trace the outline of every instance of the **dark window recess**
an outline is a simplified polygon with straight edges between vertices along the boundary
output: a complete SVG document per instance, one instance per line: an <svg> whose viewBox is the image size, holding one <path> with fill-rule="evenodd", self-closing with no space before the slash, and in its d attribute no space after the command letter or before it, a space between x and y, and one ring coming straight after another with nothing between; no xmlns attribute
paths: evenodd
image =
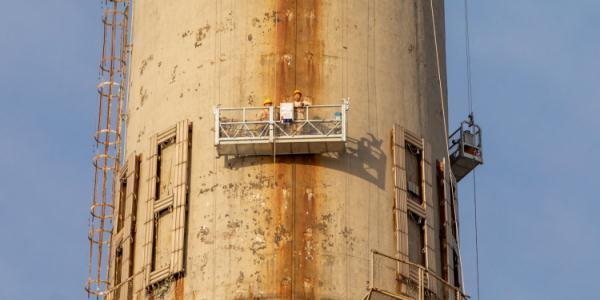
<svg viewBox="0 0 600 300"><path fill-rule="evenodd" d="M119 201L118 207L117 224L117 232L119 232L123 229L124 225L125 216L126 208L127 184L127 177L125 177L120 179Z"/></svg>
<svg viewBox="0 0 600 300"><path fill-rule="evenodd" d="M450 211L451 227L451 231L454 239L456 240L457 238L457 231L458 223L457 225L456 204L456 191L455 187L452 183L450 186L451 187L450 200Z"/></svg>
<svg viewBox="0 0 600 300"><path fill-rule="evenodd" d="M138 199L139 177L139 166L140 162L137 158L135 162L134 185L134 194L132 197L132 214L131 241L129 254L128 271L128 275L131 276L134 274L136 241L135 236L136 236L137 220L137 205ZM134 299L133 294L133 283L129 282L127 286L127 299Z"/></svg>
<svg viewBox="0 0 600 300"><path fill-rule="evenodd" d="M421 168L422 152L419 148L412 144L406 143L405 161L406 169L406 173L408 196L409 199L418 203L418 204L422 204L422 193L421 189L422 175Z"/></svg>
<svg viewBox="0 0 600 300"><path fill-rule="evenodd" d="M410 211L408 213L408 235L409 257L410 262L424 266L425 266L425 259L424 228L424 219L421 217Z"/></svg>
<svg viewBox="0 0 600 300"><path fill-rule="evenodd" d="M453 252L453 259L454 267L453 265L454 273L453 271L454 279L454 283L456 287L461 287L462 282L461 284L460 269L460 261L456 251L454 249Z"/></svg>
<svg viewBox="0 0 600 300"><path fill-rule="evenodd" d="M175 164L175 136L159 144L158 149L157 179L156 182L156 199L157 201L164 197L172 195L173 181L175 179L172 175Z"/></svg>
<svg viewBox="0 0 600 300"><path fill-rule="evenodd" d="M152 272L157 270L156 263L157 265L157 256L156 258L157 246L158 236L157 232L158 228L156 219L156 215L154 221L153 219L154 233L152 239L152 245L151 243L152 251L150 269Z"/></svg>
<svg viewBox="0 0 600 300"><path fill-rule="evenodd" d="M118 247L116 250L115 255L115 262L114 279L115 285L117 285L121 283L122 264L123 262L123 252L122 247Z"/></svg>

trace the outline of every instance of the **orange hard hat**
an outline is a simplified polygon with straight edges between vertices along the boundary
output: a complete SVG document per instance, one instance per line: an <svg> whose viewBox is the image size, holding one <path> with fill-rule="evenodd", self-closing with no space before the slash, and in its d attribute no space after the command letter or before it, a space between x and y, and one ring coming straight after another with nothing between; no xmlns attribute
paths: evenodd
<svg viewBox="0 0 600 300"><path fill-rule="evenodd" d="M302 95L302 94L301 90L297 89L295 91L294 89L293 95L299 94Z"/></svg>

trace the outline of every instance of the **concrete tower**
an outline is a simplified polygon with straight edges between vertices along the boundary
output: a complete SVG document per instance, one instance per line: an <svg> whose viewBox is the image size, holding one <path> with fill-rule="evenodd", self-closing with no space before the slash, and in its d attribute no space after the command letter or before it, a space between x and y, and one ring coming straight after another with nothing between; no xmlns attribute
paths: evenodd
<svg viewBox="0 0 600 300"><path fill-rule="evenodd" d="M445 77L443 0L411 0L149 0L132 3L132 50L129 72L124 164L118 181L110 264L111 299L361 299L378 288L398 297L371 294L372 299L456 299L457 291L450 286L460 286L455 204L449 172L445 120ZM274 115L296 88L315 106L330 105L345 109L343 99L349 100L349 109L343 116L344 137L327 140L297 136L279 144L252 145L253 141L221 148L215 146L222 122L243 119L215 119L216 108L262 107L264 97L274 100ZM267 126L283 126L275 116Z"/></svg>

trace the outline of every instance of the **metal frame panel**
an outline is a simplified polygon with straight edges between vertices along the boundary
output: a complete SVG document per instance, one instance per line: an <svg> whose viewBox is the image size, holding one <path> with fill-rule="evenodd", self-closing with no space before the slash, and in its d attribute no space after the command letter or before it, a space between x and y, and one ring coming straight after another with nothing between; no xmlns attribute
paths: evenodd
<svg viewBox="0 0 600 300"><path fill-rule="evenodd" d="M186 208L188 185L188 173L189 151L189 136L190 126L188 121L184 120L177 124L176 149L176 155L175 178L173 209L174 209L173 236L173 250L171 264L171 272L173 274L184 271L184 255Z"/></svg>
<svg viewBox="0 0 600 300"><path fill-rule="evenodd" d="M151 135L150 140L147 160L148 164L148 177L146 183L147 183L148 191L146 205L145 235L144 250L144 286L150 285L151 273L151 268L154 227L154 203L156 199L157 171L158 156L157 149L158 148L157 135Z"/></svg>
<svg viewBox="0 0 600 300"><path fill-rule="evenodd" d="M164 131L151 137L149 154L148 192L146 222L146 234L144 263L145 269L145 287L149 286L184 271L184 254L186 226L186 217L187 205L189 156L191 124L187 119ZM171 210L172 224L172 239L170 260L167 267L152 271L151 267L153 254L154 229L158 214L165 210ZM159 163L158 148L160 144L174 138L175 156L173 193L156 200L156 191L158 176L157 172Z"/></svg>
<svg viewBox="0 0 600 300"><path fill-rule="evenodd" d="M113 218L116 220L114 229L121 227L120 232L115 232L111 250L111 257L116 257L116 252L118 247L122 248L121 281L117 283L112 281L112 288L109 292L114 299L129 299L132 295L132 286L131 281L133 277L133 269L135 249L134 250L135 240L135 232L138 190L139 166L139 158L135 152L128 156L122 169L119 178L119 182L124 180L127 182L126 186L124 207L121 207L121 202L117 201L115 215L118 215L123 210L126 212L123 220L123 226L120 226L118 218ZM127 289L124 297L123 292L120 287L127 283ZM111 263L111 275L117 272L113 263ZM119 183L116 195L120 196L121 190L121 186Z"/></svg>
<svg viewBox="0 0 600 300"><path fill-rule="evenodd" d="M429 267L431 251L428 237L432 234L428 219L428 206L430 203L431 194L432 190L431 185L431 169L429 154L429 149L426 149L424 140L415 134L396 124L394 124L392 131L392 146L394 189L394 205L396 229L397 257L402 260L408 261L408 244L409 240L408 231L408 213L409 211L425 219L422 226L425 256L425 268ZM420 205L412 201L408 201L408 193L406 181L406 175L405 157L406 153L405 144L409 143L417 147L421 152L420 169L421 175L420 182L422 203ZM400 277L409 278L412 280L418 280L416 272L411 272L405 265L397 264L397 272Z"/></svg>

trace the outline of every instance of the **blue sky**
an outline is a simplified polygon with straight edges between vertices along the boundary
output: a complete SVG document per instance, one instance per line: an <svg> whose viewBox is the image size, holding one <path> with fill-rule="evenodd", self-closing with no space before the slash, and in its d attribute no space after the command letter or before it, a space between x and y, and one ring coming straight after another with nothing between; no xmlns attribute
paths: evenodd
<svg viewBox="0 0 600 300"><path fill-rule="evenodd" d="M478 170L478 190L481 299L598 299L593 288L600 269L600 198L598 194L600 157L594 151L600 148L600 129L599 38L600 3L596 0L559 1L555 0L480 0L471 3L471 35L475 115L485 130L486 164ZM100 37L100 1L62 0L7 1L0 12L0 137L0 237L0 299L82 299L87 266L87 223L92 177L90 161L93 151L92 135L97 106L94 88L97 81ZM450 113L453 128L467 113L464 43L463 2L447 1L447 34ZM467 288L475 296L475 268L472 191L472 178L466 178L460 185L460 206L463 255Z"/></svg>
<svg viewBox="0 0 600 300"><path fill-rule="evenodd" d="M473 90L476 115L484 129L486 163L477 173L481 288L481 299L599 299L595 286L600 266L600 218L600 197L598 193L600 159L596 152L600 147L600 87L599 82L600 54L599 28L600 2L583 0L572 1L540 0L512 1L488 1L470 1ZM451 124L456 124L467 113L464 40L463 1L447 1L447 26L450 112ZM461 215L463 256L468 289L475 296L475 282L472 177L461 182Z"/></svg>

